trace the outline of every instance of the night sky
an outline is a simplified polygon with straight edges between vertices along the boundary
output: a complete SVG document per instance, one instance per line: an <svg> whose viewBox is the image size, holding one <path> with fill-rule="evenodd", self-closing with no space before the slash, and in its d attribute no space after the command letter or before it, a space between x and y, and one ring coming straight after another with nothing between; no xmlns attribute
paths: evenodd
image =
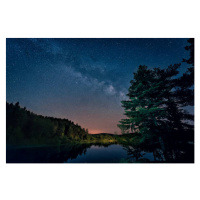
<svg viewBox="0 0 200 200"><path fill-rule="evenodd" d="M37 114L69 119L85 128L89 128L89 133L120 133L120 129L117 126L118 121L124 117L120 101L126 98L127 91L130 85L130 81L133 77L133 72L136 72L139 65L146 65L151 68L158 67L165 68L171 64L180 63L183 58L189 58L189 52L183 48L188 45L186 38L182 39L116 39L111 39L6 39L6 98L9 103L15 103L19 101L20 105ZM184 72L189 66L183 62L179 71Z"/></svg>

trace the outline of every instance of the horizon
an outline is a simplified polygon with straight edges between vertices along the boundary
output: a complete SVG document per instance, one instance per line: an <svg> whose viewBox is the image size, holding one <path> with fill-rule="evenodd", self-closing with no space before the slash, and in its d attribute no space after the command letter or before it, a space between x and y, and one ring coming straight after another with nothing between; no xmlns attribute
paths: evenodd
<svg viewBox="0 0 200 200"><path fill-rule="evenodd" d="M44 38L24 38L26 39L7 38L6 43L6 101L11 102L20 102L21 107L26 107L34 113L45 116L51 116L57 118L65 118L77 123L83 128L88 128L90 134L105 133L118 134L122 133L116 124L124 117L124 112L120 101L126 99L130 82L133 78L133 72L136 72L139 65L147 65L150 69L156 67L165 68L172 64L181 63L180 75L187 69L188 65L182 62L182 58L187 58L190 53L184 49L188 45L187 38L87 38L68 38L64 39Z"/></svg>
<svg viewBox="0 0 200 200"><path fill-rule="evenodd" d="M68 120L74 123L75 124L74 122L67 118L58 118L51 116L46 116L40 115L36 113L33 112L25 107L21 107L19 100L18 102L7 102L6 100L6 103L16 105L14 104L19 103L20 108L23 108L21 109L26 108L26 111L28 111L34 114L34 115L41 116L45 118L52 118L64 120ZM93 130L93 133L88 132L90 133L88 134L113 134L113 135L117 133L106 133L100 132L97 130ZM80 127L80 124L76 124L79 125ZM82 126L81 128L83 128Z"/></svg>

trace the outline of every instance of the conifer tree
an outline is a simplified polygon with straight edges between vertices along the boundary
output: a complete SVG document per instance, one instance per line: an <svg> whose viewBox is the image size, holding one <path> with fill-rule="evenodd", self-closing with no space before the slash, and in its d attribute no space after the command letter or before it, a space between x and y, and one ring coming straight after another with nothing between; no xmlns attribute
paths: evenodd
<svg viewBox="0 0 200 200"><path fill-rule="evenodd" d="M187 59L183 58L183 62L186 62L189 66L187 69L187 70L181 77L177 79L177 85L176 94L179 98L179 102L183 107L186 106L194 106L194 38L190 38L188 41L188 42L190 45L184 48L190 52L189 58Z"/></svg>
<svg viewBox="0 0 200 200"><path fill-rule="evenodd" d="M130 98L126 101L122 101L122 105L125 110L126 119L122 119L118 125L119 128L125 132L129 130L143 134L154 134L164 132L171 132L177 130L183 130L185 124L183 120L186 115L184 109L180 108L176 92L177 80L176 82L175 76L179 73L178 70L180 64L175 64L174 66L170 65L167 69L163 69L155 68L151 70L146 67L148 66L139 66L138 71L134 75L134 79L130 82L129 93L126 95Z"/></svg>

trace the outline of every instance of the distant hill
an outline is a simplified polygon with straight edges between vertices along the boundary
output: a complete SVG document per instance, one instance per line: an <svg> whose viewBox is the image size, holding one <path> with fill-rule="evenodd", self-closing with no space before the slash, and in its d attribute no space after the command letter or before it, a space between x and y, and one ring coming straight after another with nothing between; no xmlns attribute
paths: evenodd
<svg viewBox="0 0 200 200"><path fill-rule="evenodd" d="M96 135L115 135L111 133L99 133L97 134L93 134Z"/></svg>
<svg viewBox="0 0 200 200"><path fill-rule="evenodd" d="M135 135L138 133L132 133L120 134L104 133L100 133L96 134L92 134L95 135L104 135L117 136L133 136L133 134Z"/></svg>

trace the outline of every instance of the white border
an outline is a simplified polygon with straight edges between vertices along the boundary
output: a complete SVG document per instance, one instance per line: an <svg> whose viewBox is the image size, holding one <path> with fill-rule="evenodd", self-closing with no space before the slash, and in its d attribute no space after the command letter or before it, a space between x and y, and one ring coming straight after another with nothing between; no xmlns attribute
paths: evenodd
<svg viewBox="0 0 200 200"><path fill-rule="evenodd" d="M128 199L132 198L141 199L153 198L154 200L159 199L200 199L199 186L199 133L199 115L200 109L198 104L199 100L199 76L200 64L198 56L200 55L200 39L199 12L198 1L191 0L189 1L184 0L180 1L171 0L165 1L156 0L130 1L107 1L103 0L99 1L85 0L64 1L58 0L55 2L50 0L48 1L3 0L0 4L0 87L1 94L0 103L1 122L0 141L0 185L1 191L0 195L1 199L18 199L22 200L29 199L59 199L63 198L76 199ZM7 37L65 37L122 37L141 38L174 37L181 38L194 37L196 46L195 61L196 65L195 70L195 125L196 157L195 164L141 164L135 165L121 164L115 165L95 164L69 164L71 165L53 164L5 164L5 112L6 90L5 70L6 46L5 42Z"/></svg>

